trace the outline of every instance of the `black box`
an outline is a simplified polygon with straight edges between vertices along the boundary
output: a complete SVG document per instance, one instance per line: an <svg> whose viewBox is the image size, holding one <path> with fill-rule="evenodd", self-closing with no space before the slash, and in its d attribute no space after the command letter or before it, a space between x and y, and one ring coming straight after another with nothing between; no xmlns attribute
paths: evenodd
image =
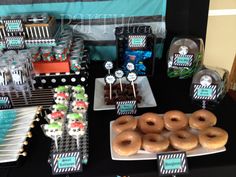
<svg viewBox="0 0 236 177"><path fill-rule="evenodd" d="M138 75L145 75L149 76L153 75L154 70L155 52L155 48L156 38L154 34L153 35L152 30L150 26L126 26L122 27L118 27L115 29L116 41L117 51L117 55L118 67L122 68L126 74L128 71L126 67L127 62L131 62L135 64L135 69Z"/></svg>

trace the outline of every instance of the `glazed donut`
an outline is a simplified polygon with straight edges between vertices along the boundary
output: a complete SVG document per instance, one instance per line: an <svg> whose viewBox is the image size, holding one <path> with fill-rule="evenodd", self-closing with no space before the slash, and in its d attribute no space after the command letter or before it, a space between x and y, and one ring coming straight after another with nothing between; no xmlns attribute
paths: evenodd
<svg viewBox="0 0 236 177"><path fill-rule="evenodd" d="M217 149L223 147L227 143L228 137L228 133L224 130L220 128L216 127L210 127L204 130L199 133L199 141L202 146L203 147L209 149Z"/></svg>
<svg viewBox="0 0 236 177"><path fill-rule="evenodd" d="M189 121L189 126L194 129L202 130L215 125L217 121L217 119L215 115L209 111L202 109L197 111L196 111L190 116Z"/></svg>
<svg viewBox="0 0 236 177"><path fill-rule="evenodd" d="M184 113L180 111L174 110L170 111L169 111L164 114L164 120L165 128L170 131L175 131L186 128L188 124L188 119Z"/></svg>
<svg viewBox="0 0 236 177"><path fill-rule="evenodd" d="M129 156L137 153L138 151L141 147L141 136L136 132L132 130L126 130L117 135L113 140L112 145L113 150L118 154L122 156Z"/></svg>
<svg viewBox="0 0 236 177"><path fill-rule="evenodd" d="M185 130L181 130L177 131L171 134L169 138L170 139L170 143L174 149L180 150L187 151L196 148L198 144L198 140L197 136L196 136L193 134Z"/></svg>
<svg viewBox="0 0 236 177"><path fill-rule="evenodd" d="M143 136L142 143L142 148L146 151L154 153L161 152L167 150L167 149L169 146L169 142L168 138L165 137L159 134L147 134Z"/></svg>
<svg viewBox="0 0 236 177"><path fill-rule="evenodd" d="M122 116L118 118L113 122L112 127L113 131L117 133L120 133L126 130L132 130L136 129L137 125L137 118L136 120L133 116L127 115L123 116Z"/></svg>
<svg viewBox="0 0 236 177"><path fill-rule="evenodd" d="M159 133L163 130L164 126L164 123L162 118L157 115L159 114L153 113L145 113L141 115L138 121L138 126L141 131L146 134L147 133Z"/></svg>

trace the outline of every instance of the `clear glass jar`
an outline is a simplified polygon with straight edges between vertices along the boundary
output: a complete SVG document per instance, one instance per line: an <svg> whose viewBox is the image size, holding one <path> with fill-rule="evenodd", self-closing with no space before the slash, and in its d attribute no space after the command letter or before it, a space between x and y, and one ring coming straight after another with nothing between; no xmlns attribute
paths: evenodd
<svg viewBox="0 0 236 177"><path fill-rule="evenodd" d="M80 38L76 38L76 40L75 38L73 44L79 46L83 46L84 44L84 40Z"/></svg>
<svg viewBox="0 0 236 177"><path fill-rule="evenodd" d="M34 47L30 48L30 49L32 60L33 62L37 62L41 60L40 52L39 51L39 47Z"/></svg>
<svg viewBox="0 0 236 177"><path fill-rule="evenodd" d="M71 56L74 56L79 57L77 58L81 61L83 58L83 51L78 49L74 50L74 48L71 52Z"/></svg>
<svg viewBox="0 0 236 177"><path fill-rule="evenodd" d="M52 51L52 47L43 47L45 48L41 48L41 52L42 60L45 61L49 61L49 62L54 60L54 56Z"/></svg>
<svg viewBox="0 0 236 177"><path fill-rule="evenodd" d="M10 70L12 78L13 83L16 85L22 85L26 83L27 83L28 79L27 77L27 73L24 63L22 66L22 63L18 61L13 61L11 64L11 68Z"/></svg>
<svg viewBox="0 0 236 177"><path fill-rule="evenodd" d="M78 58L78 56L71 56L70 59L70 67L72 71L76 72L80 70L81 66L80 67L80 62Z"/></svg>
<svg viewBox="0 0 236 177"><path fill-rule="evenodd" d="M42 15L41 13L42 23L48 23L49 19L49 15L47 13L43 13Z"/></svg>
<svg viewBox="0 0 236 177"><path fill-rule="evenodd" d="M6 89L1 87L5 87L10 84L11 78L11 76L10 71L8 66L8 62L4 60L5 61L1 61L0 64L0 90Z"/></svg>
<svg viewBox="0 0 236 177"><path fill-rule="evenodd" d="M57 46L59 47L63 47L67 55L68 53L69 55L69 46L68 41L61 40L57 42Z"/></svg>
<svg viewBox="0 0 236 177"><path fill-rule="evenodd" d="M67 58L67 52L65 48L66 47L60 46L56 46L55 48L54 46L54 51L55 59L59 61L65 61Z"/></svg>
<svg viewBox="0 0 236 177"><path fill-rule="evenodd" d="M8 50L7 52L6 50L4 54L9 56L12 57L13 57L18 54L17 53L15 50Z"/></svg>

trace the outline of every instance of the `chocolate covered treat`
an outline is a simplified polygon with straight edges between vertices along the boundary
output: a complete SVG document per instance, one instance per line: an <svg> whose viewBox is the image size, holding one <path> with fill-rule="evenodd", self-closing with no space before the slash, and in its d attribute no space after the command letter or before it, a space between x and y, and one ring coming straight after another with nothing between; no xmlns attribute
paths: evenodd
<svg viewBox="0 0 236 177"><path fill-rule="evenodd" d="M120 88L120 84L116 84L112 85L112 99L110 99L109 94L109 89L110 89L108 84L104 86L104 100L106 105L113 105L118 101L135 100L136 99L137 103L140 103L142 99L142 98L139 94L139 93L138 89L137 84L134 84L137 96L135 99L133 92L133 89L131 85L129 84L124 84L124 83L122 84L123 88L123 93Z"/></svg>

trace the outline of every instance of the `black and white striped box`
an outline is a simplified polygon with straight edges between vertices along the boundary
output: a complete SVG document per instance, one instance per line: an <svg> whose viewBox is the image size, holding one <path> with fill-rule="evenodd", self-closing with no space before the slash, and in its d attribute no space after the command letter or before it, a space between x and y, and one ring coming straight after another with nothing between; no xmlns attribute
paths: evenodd
<svg viewBox="0 0 236 177"><path fill-rule="evenodd" d="M184 174L188 173L188 165L187 161L186 152L181 151L178 151L174 152L166 152L157 154L158 167L159 171L159 176L167 176L180 174Z"/></svg>
<svg viewBox="0 0 236 177"><path fill-rule="evenodd" d="M194 84L193 87L193 99L196 100L202 100L215 101L217 98L217 86L216 84L212 84L208 86L203 86L200 84ZM206 93L205 94L201 94L201 89L203 93L204 89Z"/></svg>
<svg viewBox="0 0 236 177"><path fill-rule="evenodd" d="M55 152L52 156L52 174L55 175L64 174L68 174L76 172L81 172L82 170L82 160L81 155L79 151L74 151L74 152L56 153Z"/></svg>
<svg viewBox="0 0 236 177"><path fill-rule="evenodd" d="M136 100L131 100L129 101L117 101L116 104L117 115L125 115L129 114L132 115L136 114L137 110L137 104Z"/></svg>

